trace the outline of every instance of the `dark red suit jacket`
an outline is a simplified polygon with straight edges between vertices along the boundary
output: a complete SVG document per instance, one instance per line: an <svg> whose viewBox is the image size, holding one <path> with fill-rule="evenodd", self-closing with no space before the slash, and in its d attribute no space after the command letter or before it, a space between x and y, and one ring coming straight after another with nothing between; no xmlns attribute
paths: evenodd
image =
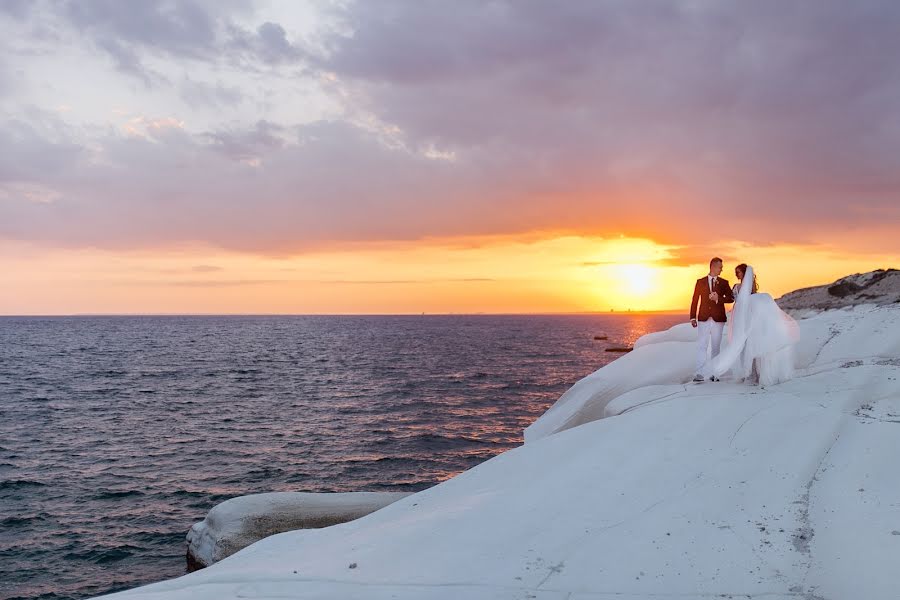
<svg viewBox="0 0 900 600"><path fill-rule="evenodd" d="M691 304L690 318L705 321L712 317L714 321L723 323L727 321L725 308L725 304L734 302L732 290L727 280L721 277L717 278L714 291L718 292L718 304L709 299L710 289L708 277L704 276L696 282ZM698 299L699 301L699 313L698 310Z"/></svg>

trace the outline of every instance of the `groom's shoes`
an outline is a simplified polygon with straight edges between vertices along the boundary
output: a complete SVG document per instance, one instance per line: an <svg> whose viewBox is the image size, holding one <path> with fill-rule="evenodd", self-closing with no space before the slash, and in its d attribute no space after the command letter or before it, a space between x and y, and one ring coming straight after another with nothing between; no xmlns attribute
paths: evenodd
<svg viewBox="0 0 900 600"><path fill-rule="evenodd" d="M703 382L704 380L703 376L699 374L696 374L693 379L693 382Z"/></svg>
<svg viewBox="0 0 900 600"><path fill-rule="evenodd" d="M718 378L714 376L710 376L709 380L713 382L718 382L719 380Z"/></svg>

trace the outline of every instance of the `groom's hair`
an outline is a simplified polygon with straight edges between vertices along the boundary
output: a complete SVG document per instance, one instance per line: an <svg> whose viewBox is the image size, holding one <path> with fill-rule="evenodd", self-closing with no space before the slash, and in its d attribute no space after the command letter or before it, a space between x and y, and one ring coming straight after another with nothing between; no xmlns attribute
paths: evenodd
<svg viewBox="0 0 900 600"><path fill-rule="evenodd" d="M723 263L723 261L722 259L718 257L715 257L710 260L710 267L711 269L713 265L717 263Z"/></svg>

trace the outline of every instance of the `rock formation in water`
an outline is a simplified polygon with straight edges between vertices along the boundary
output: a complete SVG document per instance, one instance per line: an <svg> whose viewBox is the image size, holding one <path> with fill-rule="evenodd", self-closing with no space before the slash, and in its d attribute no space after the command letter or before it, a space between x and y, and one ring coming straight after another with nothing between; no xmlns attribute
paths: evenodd
<svg viewBox="0 0 900 600"><path fill-rule="evenodd" d="M272 492L232 498L217 505L209 512L204 520L193 525L187 536L187 562L189 571L205 568L266 537L288 531L326 527L350 521L369 514L411 494L407 492L361 492L339 493Z"/></svg>

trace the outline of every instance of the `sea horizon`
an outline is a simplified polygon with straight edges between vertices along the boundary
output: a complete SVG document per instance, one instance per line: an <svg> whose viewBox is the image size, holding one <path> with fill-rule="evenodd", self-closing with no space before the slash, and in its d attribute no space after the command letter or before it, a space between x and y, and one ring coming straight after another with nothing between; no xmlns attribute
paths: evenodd
<svg viewBox="0 0 900 600"><path fill-rule="evenodd" d="M311 317L315 316L324 317L351 317L426 316L555 316L578 315L671 315L685 313L686 309L646 310L611 310L605 311L516 312L424 312L420 313L408 312L384 313L235 313L176 312L166 313L141 312L131 313L107 313L11 314L0 314L0 318L45 318L58 317L65 318L88 317Z"/></svg>

